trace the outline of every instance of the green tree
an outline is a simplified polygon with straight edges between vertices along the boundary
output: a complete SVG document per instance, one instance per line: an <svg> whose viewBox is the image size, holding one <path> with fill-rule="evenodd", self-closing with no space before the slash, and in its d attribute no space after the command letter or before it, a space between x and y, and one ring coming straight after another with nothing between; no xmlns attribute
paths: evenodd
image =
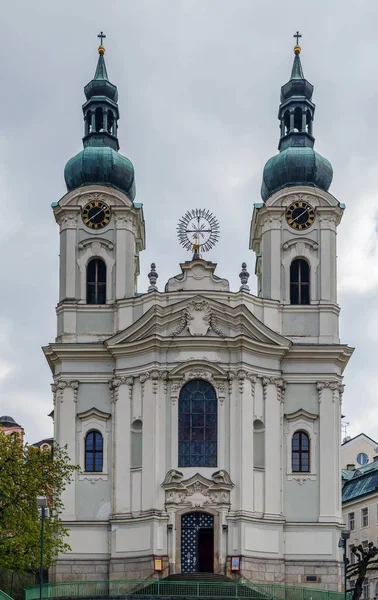
<svg viewBox="0 0 378 600"><path fill-rule="evenodd" d="M44 566L48 568L59 553L70 549L65 540L67 532L60 519L63 506L61 498L65 488L78 468L71 464L66 450L54 444L53 452L45 451L23 444L17 435L6 435L0 431L0 569L22 573L38 570L40 559L40 536L41 526L37 505L37 496L47 496L50 508L50 518L45 519L44 546Z"/></svg>
<svg viewBox="0 0 378 600"><path fill-rule="evenodd" d="M354 557L354 561L352 562L348 560L347 573L347 579L353 584L348 591L353 592L352 600L360 600L363 590L363 586L364 580L368 577L370 572L378 570L378 549L370 542L366 548L361 545L356 546L356 545L351 546L351 552Z"/></svg>

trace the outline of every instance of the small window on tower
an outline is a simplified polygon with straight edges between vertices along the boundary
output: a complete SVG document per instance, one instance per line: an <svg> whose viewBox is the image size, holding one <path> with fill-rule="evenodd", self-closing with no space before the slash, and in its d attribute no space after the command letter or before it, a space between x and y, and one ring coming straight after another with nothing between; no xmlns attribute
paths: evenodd
<svg viewBox="0 0 378 600"><path fill-rule="evenodd" d="M290 303L294 305L305 305L310 304L310 268L308 262L303 259L296 259L291 263L290 270Z"/></svg>
<svg viewBox="0 0 378 600"><path fill-rule="evenodd" d="M106 264L100 259L96 258L89 261L87 268L87 304L106 304Z"/></svg>
<svg viewBox="0 0 378 600"><path fill-rule="evenodd" d="M307 433L303 431L298 431L293 434L292 440L292 472L302 473L306 473L310 472L310 441L309 437Z"/></svg>

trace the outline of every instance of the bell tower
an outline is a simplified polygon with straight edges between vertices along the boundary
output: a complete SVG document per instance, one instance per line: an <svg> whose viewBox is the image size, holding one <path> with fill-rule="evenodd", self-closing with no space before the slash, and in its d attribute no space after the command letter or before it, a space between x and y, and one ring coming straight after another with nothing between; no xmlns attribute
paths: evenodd
<svg viewBox="0 0 378 600"><path fill-rule="evenodd" d="M310 343L338 343L338 325L336 245L337 228L341 219L344 207L328 191L332 181L333 171L330 162L314 150L313 126L315 107L312 101L313 86L305 79L300 57L301 49L297 42L290 79L282 88L278 116L280 127L279 153L268 160L264 168L261 194L263 202L254 205L251 228L250 247L256 252L256 269L259 297L280 302L281 317L278 327L279 332L295 341Z"/></svg>
<svg viewBox="0 0 378 600"><path fill-rule="evenodd" d="M105 51L102 41L104 35L101 31L98 62L94 77L84 88L86 100L82 107L84 120L83 150L67 162L64 173L68 193L59 201L52 205L55 218L60 228L60 280L59 301L57 309L58 324L57 341L66 342L100 341L115 333L124 326L122 300L135 296L139 271L139 252L145 248L145 232L142 205L135 203L135 189L134 168L130 160L119 153L118 128L119 112L117 87L109 81L104 57Z"/></svg>

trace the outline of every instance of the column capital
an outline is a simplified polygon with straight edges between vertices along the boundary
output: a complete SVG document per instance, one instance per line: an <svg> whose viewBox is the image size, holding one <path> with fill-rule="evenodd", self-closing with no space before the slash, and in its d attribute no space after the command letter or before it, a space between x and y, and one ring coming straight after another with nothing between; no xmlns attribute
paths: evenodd
<svg viewBox="0 0 378 600"><path fill-rule="evenodd" d="M69 388L73 390L73 399L75 403L77 401L77 397L79 386L79 381L75 380L58 380L57 382L51 385L52 390L55 397L55 399L59 399L63 403L64 390Z"/></svg>
<svg viewBox="0 0 378 600"><path fill-rule="evenodd" d="M335 381L322 381L320 382L316 382L318 392L318 396L319 404L322 400L322 394L325 389L330 389L332 393L332 399L334 403L338 392L340 404L341 403L344 390L345 386L339 382Z"/></svg>

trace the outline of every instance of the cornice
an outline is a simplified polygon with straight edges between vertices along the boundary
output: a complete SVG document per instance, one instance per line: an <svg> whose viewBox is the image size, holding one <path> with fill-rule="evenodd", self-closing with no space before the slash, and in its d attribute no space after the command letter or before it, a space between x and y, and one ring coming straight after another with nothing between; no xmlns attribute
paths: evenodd
<svg viewBox="0 0 378 600"><path fill-rule="evenodd" d="M284 357L284 362L308 362L308 361L321 363L328 362L340 366L343 371L353 353L354 348L344 345L308 344L293 344Z"/></svg>

